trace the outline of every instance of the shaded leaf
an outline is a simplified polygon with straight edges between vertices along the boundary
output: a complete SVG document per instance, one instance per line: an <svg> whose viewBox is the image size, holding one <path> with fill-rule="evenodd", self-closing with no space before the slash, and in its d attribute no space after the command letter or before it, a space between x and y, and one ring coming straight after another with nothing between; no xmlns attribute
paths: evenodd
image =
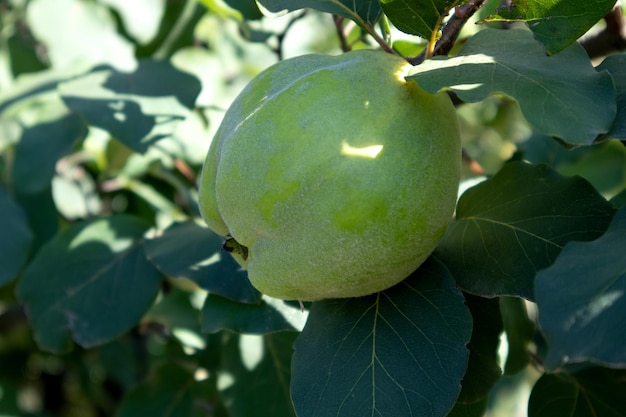
<svg viewBox="0 0 626 417"><path fill-rule="evenodd" d="M87 134L87 128L79 115L71 113L59 119L51 122L37 124L25 130L15 149L15 158L12 173L15 187L19 192L32 194L40 192L49 187L53 178L57 161L71 150L74 145L85 138Z"/></svg>
<svg viewBox="0 0 626 417"><path fill-rule="evenodd" d="M195 380L193 372L171 361L161 366L144 382L129 391L121 403L114 417L126 417L149 416L160 417L187 416L192 417L205 415L203 407L210 406L209 402L207 385Z"/></svg>
<svg viewBox="0 0 626 417"><path fill-rule="evenodd" d="M0 266L0 287L14 279L21 269L27 259L33 239L32 233L30 229L25 215L21 208L10 199L3 187L0 187L0 229L2 232L0 235Z"/></svg>
<svg viewBox="0 0 626 417"><path fill-rule="evenodd" d="M46 242L55 236L59 227L59 214L53 200L51 186L49 186L42 191L35 193L21 193L16 190L15 195L15 199L26 215L29 225L34 237L31 252L34 253Z"/></svg>
<svg viewBox="0 0 626 417"><path fill-rule="evenodd" d="M123 73L109 67L98 67L86 74L59 84L58 89L65 103L69 108L82 115L89 124L103 129L132 149L143 154L151 144L173 133L179 123L185 119L194 105L201 88L200 82L193 76L177 69L168 61L145 60L140 62L136 70L131 73Z"/></svg>
<svg viewBox="0 0 626 417"><path fill-rule="evenodd" d="M615 4L615 0L596 0L591 2L584 0L544 0L540 1L512 0L511 6L498 9L498 15L489 17L486 21L521 21L526 22L533 34L545 47L549 54L555 54L573 43L584 34L612 9Z"/></svg>
<svg viewBox="0 0 626 417"><path fill-rule="evenodd" d="M563 177L545 165L532 165L521 162L512 162L506 164L494 177L471 188L462 195L457 206L456 220L452 222L435 252L435 256L446 264L461 287L467 292L488 297L508 295L534 299L534 277L538 271L552 264L565 244L573 240L591 240L597 238L606 230L614 213L613 207L586 181L578 177Z"/></svg>
<svg viewBox="0 0 626 417"><path fill-rule="evenodd" d="M214 333L220 330L230 330L238 333L257 334L264 334L286 330L301 330L306 319L306 313L285 303L280 300L267 298L255 304L241 304L213 294L209 294L206 299L202 311L202 331L210 333Z"/></svg>
<svg viewBox="0 0 626 417"><path fill-rule="evenodd" d="M617 115L614 124L606 136L610 138L614 138L622 140L626 140L626 54L622 53L608 56L603 61L597 68L598 71L608 71L612 76L614 80L617 92Z"/></svg>
<svg viewBox="0 0 626 417"><path fill-rule="evenodd" d="M626 315L626 210L622 208L616 215L605 234L593 242L573 242L567 245L553 264L538 274L536 282L537 303L539 310L539 322L548 344L548 353L545 364L548 369L555 369L567 363L589 361L597 362L610 366L626 367L626 333L615 330L623 328Z"/></svg>
<svg viewBox="0 0 626 417"><path fill-rule="evenodd" d="M219 374L218 386L222 388L221 393L225 405L232 417L266 416L279 417L295 417L290 397L289 389L292 349L293 343L298 334L297 332L280 332L263 336L229 335L223 349L223 354Z"/></svg>
<svg viewBox="0 0 626 417"><path fill-rule="evenodd" d="M97 219L71 226L56 236L41 248L34 260L28 266L17 286L17 295L25 306L35 334L35 338L42 349L57 352L68 350L71 346L70 336L83 347L89 347L104 343L118 336L136 324L154 300L160 284L160 275L145 258L141 239L147 227L142 221L127 215L119 215L114 217Z"/></svg>
<svg viewBox="0 0 626 417"><path fill-rule="evenodd" d="M291 11L306 8L310 8L324 12L338 15L352 20L362 25L372 25L377 22L381 15L381 8L378 0L259 0L258 3L262 5L264 8L273 13L278 13L286 10Z"/></svg>
<svg viewBox="0 0 626 417"><path fill-rule="evenodd" d="M178 278L187 278L195 282L204 289L212 293L240 302L255 303L261 299L261 295L249 282L247 275L228 253L222 250L224 238L216 234L209 229L193 222L173 223L160 235L146 241L145 248L147 257L166 275Z"/></svg>
<svg viewBox="0 0 626 417"><path fill-rule="evenodd" d="M431 38L433 32L437 31L443 19L451 8L459 2L456 0L380 0L381 7L385 14L394 25L396 27L403 32L420 36L427 39Z"/></svg>
<svg viewBox="0 0 626 417"><path fill-rule="evenodd" d="M503 320L504 328L508 344L508 352L504 369L504 373L508 375L516 374L526 367L529 362L529 345L532 340L535 330L535 325L533 321L529 319L524 300L513 297L500 297L500 307Z"/></svg>
<svg viewBox="0 0 626 417"><path fill-rule="evenodd" d="M415 81L423 88L432 93L448 87L465 102L478 102L493 94L504 93L517 101L525 117L536 129L544 134L557 137L573 145L590 144L599 136L609 131L616 115L616 93L612 78L607 72L598 72L593 68L585 51L580 45L574 44L557 55L550 57L546 56L542 48L527 31L486 29L480 31L468 40L456 57L446 59L432 58L415 67L407 78Z"/></svg>
<svg viewBox="0 0 626 417"><path fill-rule="evenodd" d="M486 397L481 400L474 403L465 404L463 403L457 402L454 407L451 411L446 417L483 417L485 414L489 400L490 398Z"/></svg>
<svg viewBox="0 0 626 417"><path fill-rule="evenodd" d="M626 408L626 396L623 395L626 390L626 370L613 370L601 368L588 368L573 375L562 373L546 373L535 384L531 393L528 406L528 417L560 417L583 416L622 417Z"/></svg>
<svg viewBox="0 0 626 417"><path fill-rule="evenodd" d="M466 303L472 315L473 321L473 330L468 347L470 353L468 366L462 382L462 388L457 402L465 404L475 403L487 397L492 388L500 377L502 372L498 362L498 352L500 341L500 335L503 329L502 319L500 312L498 299L487 299L469 294L465 294Z"/></svg>
<svg viewBox="0 0 626 417"><path fill-rule="evenodd" d="M433 416L445 416L453 406L460 392L460 382L465 372L469 355L466 345L470 338L472 320L461 293L456 287L452 277L443 265L431 258L424 263L411 277L390 289L367 297L321 301L313 303L307 324L294 346L295 350L292 366L292 397L299 417L326 416L355 416L372 415L397 417L406 415Z"/></svg>

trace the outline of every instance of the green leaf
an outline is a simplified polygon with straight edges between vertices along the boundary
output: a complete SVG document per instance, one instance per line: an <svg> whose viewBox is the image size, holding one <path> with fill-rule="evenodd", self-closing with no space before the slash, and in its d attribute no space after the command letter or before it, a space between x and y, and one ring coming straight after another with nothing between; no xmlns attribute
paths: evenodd
<svg viewBox="0 0 626 417"><path fill-rule="evenodd" d="M539 1L513 0L509 8L505 7L499 8L498 15L489 17L486 21L503 21L507 22L520 21L526 22L535 37L545 46L548 54L555 54L573 43L584 34L612 9L615 4L615 0L597 0L593 1L579 0L543 0Z"/></svg>
<svg viewBox="0 0 626 417"><path fill-rule="evenodd" d="M279 13L285 11L292 11L304 8L309 8L345 17L354 21L362 26L375 24L380 17L382 12L378 0L259 0L258 3L262 5L265 9L273 13Z"/></svg>
<svg viewBox="0 0 626 417"><path fill-rule="evenodd" d="M89 124L103 129L135 151L143 154L151 144L173 133L179 122L185 120L193 106L201 88L200 82L193 76L177 69L168 61L145 60L140 62L136 70L131 73L123 73L109 67L101 66L84 75L59 84L58 89L65 103L69 108L83 116Z"/></svg>
<svg viewBox="0 0 626 417"><path fill-rule="evenodd" d="M532 390L528 405L528 417L561 417L584 416L623 417L626 409L626 396L623 395L626 390L626 370L614 370L591 367L572 375L561 373L546 373L537 381Z"/></svg>
<svg viewBox="0 0 626 417"><path fill-rule="evenodd" d="M246 271L242 270L229 254L222 250L224 239L207 228L192 222L174 223L161 234L146 241L145 248L148 259L154 263L160 271L169 276L177 278L187 278L195 282L204 289L212 293L237 301L248 303L256 303L261 299L261 295L249 282Z"/></svg>
<svg viewBox="0 0 626 417"><path fill-rule="evenodd" d="M35 338L42 349L56 352L67 351L71 346L70 336L83 347L90 347L101 344L118 336L136 324L154 300L160 285L160 273L144 258L142 238L147 226L136 218L126 215L119 215L114 217L95 219L71 226L44 245L27 268L18 284L17 295L25 306L35 334Z"/></svg>
<svg viewBox="0 0 626 417"><path fill-rule="evenodd" d="M554 369L568 363L592 361L612 366L626 367L626 333L615 329L622 329L626 312L626 208L622 208L616 215L605 234L593 242L573 242L567 245L553 264L538 274L536 282L537 303L539 310L539 323L544 334L548 345L548 354L544 362L548 369Z"/></svg>
<svg viewBox="0 0 626 417"><path fill-rule="evenodd" d="M160 417L187 416L192 417L206 415L200 412L203 408L209 406L207 385L195 380L192 371L170 361L159 367L154 374L150 376L148 380L130 390L121 403L114 417L132 417L143 416Z"/></svg>
<svg viewBox="0 0 626 417"><path fill-rule="evenodd" d="M74 145L85 138L87 134L87 128L79 115L72 113L52 122L38 124L25 130L15 149L15 158L12 173L15 187L19 192L31 194L41 192L50 186L54 174L57 161L71 150Z"/></svg>
<svg viewBox="0 0 626 417"><path fill-rule="evenodd" d="M269 416L276 417L295 417L290 397L289 387L292 350L293 343L298 333L294 332L280 332L263 336L253 335L229 335L222 349L223 354L218 376L218 385L221 389L221 395L225 405L232 417Z"/></svg>
<svg viewBox="0 0 626 417"><path fill-rule="evenodd" d="M401 31L410 34L418 35L427 39L431 38L433 32L437 31L443 19L451 8L459 2L456 0L380 0L381 7L385 14L394 25Z"/></svg>
<svg viewBox="0 0 626 417"><path fill-rule="evenodd" d="M306 319L306 313L280 300L267 298L255 304L245 304L237 303L217 295L209 294L206 299L202 311L202 331L210 333L214 333L220 330L230 330L238 333L257 334L264 334L286 330L301 330Z"/></svg>
<svg viewBox="0 0 626 417"><path fill-rule="evenodd" d="M557 137L573 145L591 144L598 136L606 133L610 130L616 115L616 94L612 77L606 72L597 72L592 66L584 49L576 43L557 55L548 58L529 32L522 30L504 30L488 29L480 31L469 39L456 57L444 59L432 58L415 67L407 78L415 81L423 88L432 93L448 88L455 92L461 100L468 102L478 102L493 94L504 93L517 101L525 117L536 129L544 134Z"/></svg>
<svg viewBox="0 0 626 417"><path fill-rule="evenodd" d="M586 181L578 177L563 177L545 165L535 166L521 162L512 162L505 165L494 177L471 188L462 195L457 206L456 220L452 222L435 252L435 256L447 266L463 290L474 294L488 297L510 295L533 299L535 274L552 263L566 243L573 240L591 240L597 238L606 230L614 213L613 207Z"/></svg>
<svg viewBox="0 0 626 417"><path fill-rule="evenodd" d="M466 345L470 339L472 320L461 293L455 285L453 278L442 264L430 258L409 278L388 290L366 297L347 299L327 300L313 303L307 324L294 346L295 351L292 366L292 397L299 417L326 416L355 416L372 415L393 417L411 415L426 417L445 416L452 408L460 392L460 382L466 370L469 354Z"/></svg>
<svg viewBox="0 0 626 417"><path fill-rule="evenodd" d="M508 352L504 369L504 373L508 375L516 374L526 367L529 362L529 346L535 333L535 325L533 321L529 319L524 300L513 297L500 297L500 307L503 320L504 328L508 344Z"/></svg>
<svg viewBox="0 0 626 417"><path fill-rule="evenodd" d="M454 407L451 411L446 417L484 417L487 410L489 399L490 398L486 397L481 400L474 403L465 404L463 403L457 402Z"/></svg>
<svg viewBox="0 0 626 417"><path fill-rule="evenodd" d="M487 299L469 294L465 294L466 303L472 315L474 326L468 347L470 352L468 366L462 382L462 389L457 402L465 404L472 404L486 398L493 387L500 377L502 372L498 362L498 350L500 342L500 335L503 329L502 318L500 314L500 308L498 299Z"/></svg>
<svg viewBox="0 0 626 417"><path fill-rule="evenodd" d="M623 54L617 54L606 57L602 63L597 68L598 71L608 71L612 76L614 80L617 92L617 116L613 125L609 132L607 133L607 137L614 138L622 140L626 140L626 54L622 53Z"/></svg>
<svg viewBox="0 0 626 417"><path fill-rule="evenodd" d="M12 201L6 193L3 187L0 187L0 229L2 232L0 235L0 266L0 286L5 285L16 277L27 259L33 239L32 233L26 220L26 216L20 207Z"/></svg>

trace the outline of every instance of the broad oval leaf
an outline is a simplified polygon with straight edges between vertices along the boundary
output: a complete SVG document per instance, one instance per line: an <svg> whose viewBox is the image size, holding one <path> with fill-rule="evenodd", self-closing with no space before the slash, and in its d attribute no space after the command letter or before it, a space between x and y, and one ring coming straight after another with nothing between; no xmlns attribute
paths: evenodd
<svg viewBox="0 0 626 417"><path fill-rule="evenodd" d="M611 129L607 134L607 137L614 138L622 140L626 140L626 54L622 53L623 54L617 54L606 57L602 63L597 67L598 71L608 71L612 76L614 80L617 92L617 115L614 123Z"/></svg>
<svg viewBox="0 0 626 417"><path fill-rule="evenodd" d="M378 0L259 0L258 3L262 5L265 9L273 13L279 13L285 11L291 11L305 8L309 8L345 17L354 21L362 26L375 24L380 17L382 12Z"/></svg>
<svg viewBox="0 0 626 417"><path fill-rule="evenodd" d="M222 350L221 362L218 371L218 387L225 406L233 417L267 416L276 417L296 417L290 398L289 385L291 374L291 368L292 346L299 333L286 331L262 336L254 335L226 335Z"/></svg>
<svg viewBox="0 0 626 417"><path fill-rule="evenodd" d="M90 347L104 343L118 336L136 324L153 302L159 289L161 277L157 270L146 260L141 239L148 226L136 218L125 214L112 217L92 220L69 227L44 245L27 268L18 284L17 295L25 307L35 333L34 337L42 349L57 352L65 351L71 348L71 338L84 347Z"/></svg>
<svg viewBox="0 0 626 417"><path fill-rule="evenodd" d="M546 373L535 383L530 396L528 406L528 417L561 417L584 416L623 417L626 409L626 371L594 367L589 367L573 374L559 373Z"/></svg>
<svg viewBox="0 0 626 417"><path fill-rule="evenodd" d="M593 242L574 242L567 244L553 265L537 274L536 286L537 300L539 311L539 323L544 334L548 345L548 354L544 362L548 369L554 369L571 362L595 361L613 367L626 367L626 333L618 330L623 328L626 315L626 246L626 207L617 212L613 221L604 235Z"/></svg>
<svg viewBox="0 0 626 417"><path fill-rule="evenodd" d="M533 34L545 47L549 54L554 54L564 49L583 35L614 7L616 0L596 0L592 1L582 0L543 0L539 1L517 0L512 0L510 6L498 8L498 15L489 17L486 21L504 21L508 22L519 21L526 22Z"/></svg>
<svg viewBox="0 0 626 417"><path fill-rule="evenodd" d="M212 293L237 301L248 303L256 303L260 301L261 295L250 283L245 272L222 247L224 239L207 228L190 221L172 224L161 234L146 241L145 248L148 259L154 263L160 271L169 276L177 278L187 278L195 282L202 288Z"/></svg>
<svg viewBox="0 0 626 417"><path fill-rule="evenodd" d="M81 117L74 113L69 113L63 117L51 122L37 124L25 130L15 149L15 158L12 173L16 189L22 193L33 194L49 188L55 172L57 161L71 150L74 145L85 138L88 130Z"/></svg>
<svg viewBox="0 0 626 417"><path fill-rule="evenodd" d="M385 14L394 25L403 32L420 36L427 39L431 38L433 32L437 31L443 19L454 5L459 2L456 0L380 0L381 6Z"/></svg>
<svg viewBox="0 0 626 417"><path fill-rule="evenodd" d="M89 124L105 130L136 152L144 153L151 144L173 133L179 123L185 119L193 107L201 89L201 83L192 75L177 69L168 61L145 60L140 62L136 70L131 73L120 72L110 67L100 66L88 73L59 84L58 89L65 103L69 108L83 116Z"/></svg>
<svg viewBox="0 0 626 417"><path fill-rule="evenodd" d="M0 287L14 279L21 269L27 259L32 242L33 236L24 213L21 208L10 199L3 187L0 187L0 230L2 230L2 234L0 234L0 266Z"/></svg>
<svg viewBox="0 0 626 417"><path fill-rule="evenodd" d="M414 80L423 88L433 93L445 88L452 89L462 101L477 102L492 94L504 93L517 101L526 119L541 133L559 138L573 145L591 144L597 137L609 132L616 116L616 92L612 77L606 72L598 72L593 68L585 51L580 45L574 44L557 55L548 57L529 32L522 30L504 30L489 29L480 31L468 40L456 57L446 59L432 58L415 67L406 78Z"/></svg>
<svg viewBox="0 0 626 417"><path fill-rule="evenodd" d="M409 415L428 417L443 417L450 411L460 393L460 382L466 369L469 355L466 345L470 339L472 320L461 293L456 287L453 278L442 264L430 258L409 278L388 290L367 297L321 301L313 303L307 324L295 344L292 365L292 398L299 417L327 416L331 415L336 417L374 415L395 417Z"/></svg>
<svg viewBox="0 0 626 417"><path fill-rule="evenodd" d="M192 416L205 415L204 409L209 406L210 386L194 379L194 373L171 360L162 365L152 374L147 377L145 381L129 390L115 413L115 417L127 417L148 416L155 417Z"/></svg>
<svg viewBox="0 0 626 417"><path fill-rule="evenodd" d="M512 162L507 164L493 177L467 190L461 197L457 206L456 219L451 224L435 252L435 256L447 266L461 287L467 292L488 297L508 295L534 299L534 279L538 271L552 264L565 244L573 240L592 240L603 234L610 222L615 210L588 182L579 177L564 177L544 165L532 165L521 162Z"/></svg>

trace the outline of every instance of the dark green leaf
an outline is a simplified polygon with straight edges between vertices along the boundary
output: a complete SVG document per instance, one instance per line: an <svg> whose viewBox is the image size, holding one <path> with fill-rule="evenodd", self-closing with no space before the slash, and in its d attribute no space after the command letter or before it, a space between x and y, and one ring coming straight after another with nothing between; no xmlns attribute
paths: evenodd
<svg viewBox="0 0 626 417"><path fill-rule="evenodd" d="M425 417L444 416L450 411L460 393L460 382L465 372L469 355L466 345L470 339L472 320L461 293L456 287L452 277L443 265L431 258L406 280L390 289L367 297L321 301L313 303L306 327L296 342L292 370L292 397L299 417L328 416L398 416L417 415Z"/></svg>
<svg viewBox="0 0 626 417"><path fill-rule="evenodd" d="M263 336L235 335L228 335L228 340L224 346L218 384L222 389L222 397L225 405L232 417L269 416L276 417L295 417L290 398L289 388L292 348L297 332L280 332Z"/></svg>
<svg viewBox="0 0 626 417"><path fill-rule="evenodd" d="M611 199L611 202L616 206L614 207L621 208L626 207L626 188L619 193Z"/></svg>
<svg viewBox="0 0 626 417"><path fill-rule="evenodd" d="M16 190L15 199L25 212L31 230L34 236L31 252L36 252L40 247L57 233L59 225L59 215L52 197L51 185L41 191L36 193L20 193Z"/></svg>
<svg viewBox="0 0 626 417"><path fill-rule="evenodd" d="M58 89L65 103L69 108L82 115L89 124L106 130L133 150L143 154L152 143L172 134L178 123L186 118L193 107L201 88L200 82L193 76L177 69L168 61L145 60L140 62L138 67L133 73L123 73L109 67L99 67L84 75L58 85Z"/></svg>
<svg viewBox="0 0 626 417"><path fill-rule="evenodd" d="M597 72L592 66L584 49L576 43L557 55L550 57L546 56L542 48L527 31L486 29L480 31L469 39L456 57L445 59L431 59L415 67L407 78L415 81L423 88L433 93L445 88L451 88L463 101L478 102L493 94L503 93L517 100L525 117L536 129L544 134L557 137L573 145L590 144L599 136L609 131L616 115L616 93L612 77L606 72Z"/></svg>
<svg viewBox="0 0 626 417"><path fill-rule="evenodd" d="M510 295L533 299L535 274L552 263L566 243L573 240L591 240L597 238L606 230L614 213L613 207L586 181L578 177L563 177L543 164L535 166L521 162L512 162L507 164L492 178L466 191L459 200L456 216L436 250L435 256L444 262L461 287L467 292L488 297Z"/></svg>
<svg viewBox="0 0 626 417"><path fill-rule="evenodd" d="M160 235L145 242L147 257L166 275L178 278L187 278L194 281L201 287L212 293L240 302L255 303L260 300L261 295L249 282L246 271L242 270L229 254L222 250L224 239L207 228L192 222L174 223Z"/></svg>
<svg viewBox="0 0 626 417"><path fill-rule="evenodd" d="M597 68L598 71L608 71L612 76L614 80L617 92L617 116L611 130L606 134L610 138L614 138L622 140L626 140L626 54L617 54L606 57L602 63Z"/></svg>
<svg viewBox="0 0 626 417"><path fill-rule="evenodd" d="M452 410L446 417L483 417L485 414L489 400L490 398L486 397L481 400L474 403L466 404L457 402Z"/></svg>
<svg viewBox="0 0 626 417"><path fill-rule="evenodd" d="M262 18L263 14L259 9L256 0L225 0L225 3L231 7L237 10L242 14L243 18L249 20Z"/></svg>
<svg viewBox="0 0 626 417"><path fill-rule="evenodd" d="M475 403L487 397L492 388L500 377L502 372L498 363L498 350L500 342L500 335L503 329L502 319L498 299L489 299L465 294L466 303L472 315L474 325L469 345L470 355L467 370L463 378L461 392L457 401L464 404Z"/></svg>
<svg viewBox="0 0 626 417"><path fill-rule="evenodd" d="M511 297L500 297L500 307L508 344L508 352L504 370L505 374L510 375L516 374L526 367L529 362L529 345L534 335L535 327L534 323L529 319L527 310L525 305L525 301L519 298Z"/></svg>
<svg viewBox="0 0 626 417"><path fill-rule="evenodd" d="M581 417L585 416L612 417L623 417L626 409L626 371L591 367L571 375L563 373L544 374L536 383L531 393L528 406L528 417Z"/></svg>
<svg viewBox="0 0 626 417"><path fill-rule="evenodd" d="M231 301L218 295L208 294L202 312L202 331L210 333L214 333L220 330L230 330L238 333L263 334L286 330L300 330L306 318L306 313L287 304L280 300L270 299L265 299L256 304L243 304Z"/></svg>
<svg viewBox="0 0 626 417"><path fill-rule="evenodd" d="M31 194L40 192L50 186L52 178L55 172L55 167L58 160L70 151L75 144L85 138L87 134L87 128L78 114L71 113L61 118L51 122L38 124L25 130L21 139L15 147L15 158L12 175L16 189L20 192Z"/></svg>
<svg viewBox="0 0 626 417"><path fill-rule="evenodd" d="M118 336L136 324L154 300L160 284L160 275L145 258L141 239L147 226L137 219L127 215L119 215L114 217L97 219L71 226L44 245L27 268L18 284L17 295L24 304L35 333L35 338L42 349L53 351L65 351L71 347L70 335L80 346L89 347L104 343Z"/></svg>
<svg viewBox="0 0 626 417"><path fill-rule="evenodd" d="M195 380L192 371L172 362L168 362L156 370L146 381L129 391L116 412L115 417L136 417L140 416L163 417L173 417L177 416L191 417L207 415L199 412L204 407L210 406L207 389L203 389L203 384Z"/></svg>
<svg viewBox="0 0 626 417"><path fill-rule="evenodd" d="M456 0L380 0L381 7L385 14L394 25L400 30L406 33L417 35L427 39L431 38L433 32L437 31L443 19L451 8L459 1Z"/></svg>
<svg viewBox="0 0 626 417"><path fill-rule="evenodd" d="M278 13L285 10L290 11L306 8L310 8L348 18L362 25L373 25L381 17L381 8L378 0L259 0L258 3L262 5L264 8L273 13Z"/></svg>
<svg viewBox="0 0 626 417"><path fill-rule="evenodd" d="M22 267L28 256L33 238L32 233L29 228L25 215L21 208L12 201L6 193L3 187L0 187L0 229L2 232L0 235L0 286L4 285L15 278Z"/></svg>
<svg viewBox="0 0 626 417"><path fill-rule="evenodd" d="M543 43L549 54L554 54L566 48L584 34L612 9L615 4L615 0L597 0L593 1L579 0L543 0L539 1L517 0L512 0L510 8L504 7L500 8L497 16L490 17L487 21L525 21L536 38Z"/></svg>
<svg viewBox="0 0 626 417"><path fill-rule="evenodd" d="M605 234L594 242L573 242L565 246L558 259L548 268L538 273L536 283L537 302L539 310L539 322L548 344L548 355L544 362L548 369L555 369L565 364L591 360L611 366L626 367L626 332L615 330L623 328L626 315L626 238L626 208L622 208L617 214Z"/></svg>

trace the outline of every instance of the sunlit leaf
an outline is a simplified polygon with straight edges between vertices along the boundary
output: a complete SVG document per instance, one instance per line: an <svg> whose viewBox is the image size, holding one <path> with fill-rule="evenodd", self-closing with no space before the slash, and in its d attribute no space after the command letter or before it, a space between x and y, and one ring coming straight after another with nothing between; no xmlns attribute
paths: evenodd
<svg viewBox="0 0 626 417"><path fill-rule="evenodd" d="M306 319L306 313L279 300L267 298L255 304L241 304L213 294L209 294L202 309L202 331L210 333L214 333L220 330L229 330L237 333L258 334L264 334L286 330L301 330Z"/></svg>
<svg viewBox="0 0 626 417"><path fill-rule="evenodd" d="M504 93L517 101L525 117L536 129L544 134L557 137L573 145L590 144L599 136L610 130L616 115L616 92L612 77L606 72L598 72L593 68L585 51L580 45L574 44L555 56L548 57L529 32L522 30L506 30L486 29L469 38L457 56L450 58L432 58L415 67L407 78L415 81L424 89L433 92L448 88L455 92L462 101L478 102L493 94Z"/></svg>
<svg viewBox="0 0 626 417"><path fill-rule="evenodd" d="M3 187L0 187L0 229L3 233L0 233L0 286L4 285L16 277L22 267L28 256L33 237L28 225L25 214L19 206L12 201L6 193Z"/></svg>
<svg viewBox="0 0 626 417"><path fill-rule="evenodd" d="M223 347L223 355L219 370L218 383L224 403L232 417L266 416L279 417L295 417L290 397L289 384L291 373L291 366L292 346L298 332L280 332L263 336L253 335L229 335Z"/></svg>
<svg viewBox="0 0 626 417"><path fill-rule="evenodd" d="M321 301L313 303L306 326L294 347L292 397L299 417L327 416L332 415L337 417L372 415L393 417L411 415L443 417L450 411L460 393L460 382L466 369L469 353L466 346L470 338L472 320L463 298L446 268L431 258L408 279L388 290L367 297Z"/></svg>
<svg viewBox="0 0 626 417"><path fill-rule="evenodd" d="M18 284L17 294L24 305L35 333L35 338L42 349L58 352L71 348L71 337L83 347L91 347L113 339L135 325L154 300L160 284L160 274L145 258L141 239L147 227L142 221L127 215L119 215L115 217L96 219L69 227L42 247L35 258L28 266Z"/></svg>
<svg viewBox="0 0 626 417"><path fill-rule="evenodd" d="M594 361L610 366L626 367L626 333L615 329L622 329L626 315L626 226L626 209L622 208L617 214L605 234L597 240L590 242L572 242L565 247L552 266L538 273L536 283L537 303L540 311L539 322L548 344L548 353L545 364L548 369L554 369L571 362Z"/></svg>
<svg viewBox="0 0 626 417"><path fill-rule="evenodd" d="M265 9L273 13L278 13L284 11L291 11L306 8L310 8L329 13L335 14L356 21L357 23L373 25L381 16L381 8L378 0L280 0L259 0L258 3L262 5Z"/></svg>
<svg viewBox="0 0 626 417"><path fill-rule="evenodd" d="M612 9L615 4L615 0L597 0L593 1L579 0L543 0L539 1L517 0L512 0L509 7L502 7L498 9L498 15L489 17L486 21L522 21L526 23L536 38L544 44L548 53L554 54L566 48L584 34Z"/></svg>
<svg viewBox="0 0 626 417"><path fill-rule="evenodd" d="M606 230L614 213L613 207L586 181L578 177L563 177L545 165L532 165L520 162L512 162L507 164L492 178L466 191L461 197L457 206L456 220L452 222L434 255L444 262L461 287L467 292L488 297L503 295L510 295L534 299L534 282L535 274L552 263L566 243L573 240L591 240L597 238Z"/></svg>
<svg viewBox="0 0 626 417"><path fill-rule="evenodd" d="M250 284L246 273L222 247L224 239L207 228L191 222L173 224L161 234L146 241L145 245L147 257L165 274L172 277L190 279L209 292L241 302L254 303L258 302L262 295Z"/></svg>
<svg viewBox="0 0 626 417"><path fill-rule="evenodd" d="M455 0L380 0L381 6L385 14L394 25L396 27L403 32L420 36L429 40L433 33L437 31L447 13L459 1Z"/></svg>
<svg viewBox="0 0 626 417"><path fill-rule="evenodd" d="M146 60L140 62L136 70L130 73L121 72L109 67L99 67L84 75L59 84L58 89L65 103L69 108L82 115L89 124L103 129L135 151L142 153L152 144L160 139L172 134L179 122L185 119L194 105L201 88L200 82L192 75L177 69L168 61Z"/></svg>
<svg viewBox="0 0 626 417"><path fill-rule="evenodd" d="M591 367L573 374L559 373L546 373L538 380L533 388L528 405L528 417L560 417L583 416L623 417L626 409L626 371Z"/></svg>

